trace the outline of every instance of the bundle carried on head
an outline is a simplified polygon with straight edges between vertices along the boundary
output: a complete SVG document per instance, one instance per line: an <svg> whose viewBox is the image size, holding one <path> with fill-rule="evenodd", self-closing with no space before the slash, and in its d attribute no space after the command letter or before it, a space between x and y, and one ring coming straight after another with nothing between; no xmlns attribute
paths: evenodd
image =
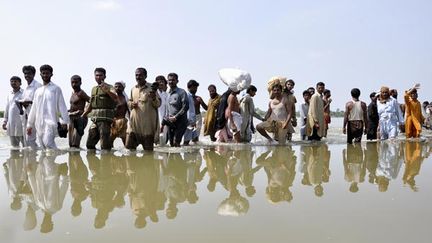
<svg viewBox="0 0 432 243"><path fill-rule="evenodd" d="M251 82L251 75L247 72L239 69L229 68L222 68L218 73L220 78L223 82L225 84L234 92L241 91L248 88L250 86Z"/></svg>
<svg viewBox="0 0 432 243"><path fill-rule="evenodd" d="M267 91L268 89L269 94L270 94L272 90L274 85L280 84L283 87L285 87L285 84L287 80L287 78L285 77L275 76L277 77L272 77L268 82Z"/></svg>

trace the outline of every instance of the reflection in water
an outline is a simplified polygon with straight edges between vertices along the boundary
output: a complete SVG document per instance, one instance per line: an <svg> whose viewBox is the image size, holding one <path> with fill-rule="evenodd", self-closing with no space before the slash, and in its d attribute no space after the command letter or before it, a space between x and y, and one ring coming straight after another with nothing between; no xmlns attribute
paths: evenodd
<svg viewBox="0 0 432 243"><path fill-rule="evenodd" d="M268 151L262 154L257 158L256 163L263 166L267 177L268 184L266 188L266 195L269 202L273 203L277 203L283 201L290 202L293 198L290 188L293 184L295 176L295 172L296 158L293 151L290 146L285 149L278 149L274 147L269 149Z"/></svg>
<svg viewBox="0 0 432 243"><path fill-rule="evenodd" d="M324 193L323 183L328 183L331 173L329 165L330 159L330 152L327 145L323 144L324 145L304 146L301 148L302 156L302 163L305 163L301 167L303 174L302 184L312 186L314 187L314 192L317 197L322 197Z"/></svg>
<svg viewBox="0 0 432 243"><path fill-rule="evenodd" d="M343 150L343 162L345 174L345 180L350 183L349 191L354 193L359 190L358 184L364 182L365 175L366 171L363 150L360 144L347 144L347 148Z"/></svg>
<svg viewBox="0 0 432 243"><path fill-rule="evenodd" d="M56 212L61 211L70 182L70 195L72 199L70 213L73 218L81 215L86 199L91 203L94 220L93 224L96 229L104 228L109 222L110 213L121 208L131 211L133 216L130 222L137 228L144 228L149 222L156 223L160 221L160 214L165 214L167 219L174 219L180 215L179 204L197 204L206 193L221 189L222 195L217 201L217 211L219 215L240 216L249 212L251 197L265 197L269 203L291 202L294 198L293 189L296 184L296 173L298 183L313 187L315 196L320 197L324 195L324 185L330 181L330 150L327 144L306 144L296 148L290 146L256 147L248 146L235 149L225 146L190 151L182 153L154 152L124 156L115 156L111 153L99 152L71 152L64 154L50 152L10 151L10 156L3 164L10 201L10 208L15 211L24 209L23 230L34 230L39 223L41 232L45 233L53 231ZM403 183L414 191L419 190L416 181L424 160L431 154L430 144L411 141L401 142L371 142L346 146L342 152L344 177L350 192L357 192L362 187L377 185L380 192L386 192L392 180L396 180L404 160ZM253 179L258 175L266 180L266 185L260 188ZM367 172L369 184L362 184ZM206 186L209 192L203 192L197 188ZM301 156L297 164L296 151ZM43 216L38 220L38 211Z"/></svg>

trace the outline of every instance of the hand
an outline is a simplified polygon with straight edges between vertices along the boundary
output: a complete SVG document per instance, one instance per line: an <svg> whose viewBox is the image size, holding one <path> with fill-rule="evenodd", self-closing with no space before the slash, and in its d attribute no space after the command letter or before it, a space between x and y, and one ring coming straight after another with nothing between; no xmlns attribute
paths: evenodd
<svg viewBox="0 0 432 243"><path fill-rule="evenodd" d="M174 116L169 116L168 119L169 121L174 123L176 121L176 117Z"/></svg>
<svg viewBox="0 0 432 243"><path fill-rule="evenodd" d="M149 93L149 97L154 100L156 99L156 95L154 91L150 91Z"/></svg>
<svg viewBox="0 0 432 243"><path fill-rule="evenodd" d="M420 84L418 83L414 85L413 89L419 89L420 88Z"/></svg>
<svg viewBox="0 0 432 243"><path fill-rule="evenodd" d="M27 129L27 135L31 135L32 133L32 128L30 127L28 128Z"/></svg>
<svg viewBox="0 0 432 243"><path fill-rule="evenodd" d="M318 122L315 122L314 127L318 129L320 128L320 126Z"/></svg>
<svg viewBox="0 0 432 243"><path fill-rule="evenodd" d="M104 83L102 83L98 86L100 87L102 91L106 92L106 93L110 91L109 86Z"/></svg>
<svg viewBox="0 0 432 243"><path fill-rule="evenodd" d="M4 130L7 130L7 123L5 121L2 126Z"/></svg>

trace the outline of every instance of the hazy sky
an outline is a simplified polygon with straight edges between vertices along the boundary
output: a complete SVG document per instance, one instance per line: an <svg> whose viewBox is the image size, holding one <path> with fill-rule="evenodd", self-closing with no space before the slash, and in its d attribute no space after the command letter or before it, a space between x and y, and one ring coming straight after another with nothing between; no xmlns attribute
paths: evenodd
<svg viewBox="0 0 432 243"><path fill-rule="evenodd" d="M386 85L402 90L412 86L416 82L422 83L419 100L432 100L430 93L432 86L432 1L363 0L359 1L277 1L191 0L173 1L65 0L20 1L0 0L0 77L6 85L0 91L0 97L5 97L10 90L9 80L14 74L23 77L21 70L23 65L32 64L38 69L42 64L51 64L54 69L53 81L62 87L67 103L71 94L70 77L76 73L83 77L83 89L89 93L94 84L93 69L100 66L107 69L107 83L123 80L127 83L127 93L135 82L134 73L135 67L145 67L148 71L148 81L153 81L155 76L176 71L179 75L179 86L184 87L189 79L196 79L200 84L198 94L208 99L207 85L214 82L221 94L226 88L218 78L217 71L225 67L237 67L251 72L253 83L259 89L256 99L256 107L267 109L268 95L265 89L268 80L274 76L285 76L296 81L295 93L300 103L303 90L319 81L323 81L332 92L334 101L332 109L343 108L346 101L350 99L350 89L357 86L362 92L361 98L368 101L369 93ZM0 109L4 109L4 102L0 102ZM41 81L38 70L36 78ZM23 88L27 85L23 78Z"/></svg>

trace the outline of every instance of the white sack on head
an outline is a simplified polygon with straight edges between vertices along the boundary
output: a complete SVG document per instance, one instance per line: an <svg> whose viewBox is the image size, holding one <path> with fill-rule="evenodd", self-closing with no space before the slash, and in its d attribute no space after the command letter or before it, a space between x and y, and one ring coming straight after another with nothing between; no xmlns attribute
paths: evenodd
<svg viewBox="0 0 432 243"><path fill-rule="evenodd" d="M236 92L239 91L246 89L250 86L251 82L251 77L249 73L245 71L239 69L229 68L223 68L225 69L221 69L218 73L220 78L231 90Z"/></svg>

